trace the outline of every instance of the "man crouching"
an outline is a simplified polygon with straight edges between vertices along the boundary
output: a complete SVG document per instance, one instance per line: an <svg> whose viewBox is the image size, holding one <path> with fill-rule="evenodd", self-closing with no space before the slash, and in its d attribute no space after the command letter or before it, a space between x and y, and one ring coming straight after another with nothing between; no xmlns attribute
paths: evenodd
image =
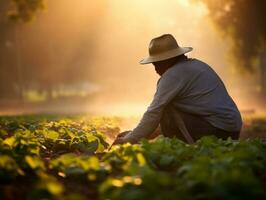
<svg viewBox="0 0 266 200"><path fill-rule="evenodd" d="M210 135L214 135L219 138L225 139L229 137L233 139L238 139L242 125L242 121L240 113L236 105L228 93L223 82L212 68L208 65L200 60L187 58L184 54L192 51L192 47L179 47L174 37L170 34L166 34L151 40L149 47L149 57L140 61L141 64L146 64L153 63L155 70L161 77L157 83L157 89L152 102L143 116L136 128L131 131L125 132L119 135L113 144L119 144L128 142L132 143L136 143L142 138L149 138L159 126L163 135L169 137L176 137L189 143L192 143L203 136Z"/></svg>

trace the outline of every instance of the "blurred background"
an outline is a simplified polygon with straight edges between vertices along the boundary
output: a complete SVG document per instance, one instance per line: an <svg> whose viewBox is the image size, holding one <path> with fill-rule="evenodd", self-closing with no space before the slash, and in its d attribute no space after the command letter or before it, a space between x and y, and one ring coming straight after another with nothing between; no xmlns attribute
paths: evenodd
<svg viewBox="0 0 266 200"><path fill-rule="evenodd" d="M165 33L169 33L175 36L180 46L191 46L194 50L187 56L203 60L214 68L224 82L230 94L240 109L242 113L265 113L266 83L266 1L259 0L112 0L90 1L86 0L0 0L0 115L6 115L40 113L52 113L75 114L84 113L106 115L133 116L141 116L153 98L158 77L152 65L139 65L139 61L148 55L148 45L151 39Z"/></svg>

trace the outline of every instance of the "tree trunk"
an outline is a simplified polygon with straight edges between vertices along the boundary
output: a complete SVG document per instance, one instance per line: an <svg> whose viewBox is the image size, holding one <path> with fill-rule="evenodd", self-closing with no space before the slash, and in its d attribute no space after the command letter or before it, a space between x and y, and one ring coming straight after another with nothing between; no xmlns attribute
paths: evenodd
<svg viewBox="0 0 266 200"><path fill-rule="evenodd" d="M265 99L266 97L266 52L264 53L262 53L260 57L260 78L261 92L262 98Z"/></svg>
<svg viewBox="0 0 266 200"><path fill-rule="evenodd" d="M17 79L17 83L19 91L19 99L23 104L24 100L24 84L22 72L22 68L23 68L22 64L22 60L21 49L19 33L18 31L19 27L16 27L15 30L15 37L16 59L16 63Z"/></svg>

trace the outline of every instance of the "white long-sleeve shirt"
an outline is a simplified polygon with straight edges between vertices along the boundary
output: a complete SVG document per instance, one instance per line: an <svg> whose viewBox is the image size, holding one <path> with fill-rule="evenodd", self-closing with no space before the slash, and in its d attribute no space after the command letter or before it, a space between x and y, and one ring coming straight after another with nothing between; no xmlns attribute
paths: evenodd
<svg viewBox="0 0 266 200"><path fill-rule="evenodd" d="M157 89L152 102L143 116L137 127L123 138L124 142L136 142L141 138L149 136L159 125L163 111L166 105L171 102L176 109L185 112L202 116L206 120L215 127L228 131L240 131L242 125L242 121L240 113L236 105L228 93L222 81L212 68L205 63L196 59L187 59L187 60L179 62L169 69L162 75L157 84Z"/></svg>

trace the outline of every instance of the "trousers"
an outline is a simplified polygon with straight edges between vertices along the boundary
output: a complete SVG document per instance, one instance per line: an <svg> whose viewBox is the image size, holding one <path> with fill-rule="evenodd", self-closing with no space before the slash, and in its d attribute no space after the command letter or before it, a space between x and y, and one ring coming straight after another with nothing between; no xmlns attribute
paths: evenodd
<svg viewBox="0 0 266 200"><path fill-rule="evenodd" d="M190 135L193 139L195 141L199 139L204 136L213 135L214 135L218 138L224 139L224 140L230 137L233 139L238 139L240 134L240 131L232 132L228 131L215 127L202 117L203 116L188 113L180 111L175 108L170 104L164 110L162 117L160 121L160 126L161 132L164 136L169 137L176 137L181 140L185 142L187 142L179 127L178 126L175 115L179 115L182 119L184 122L186 128Z"/></svg>

